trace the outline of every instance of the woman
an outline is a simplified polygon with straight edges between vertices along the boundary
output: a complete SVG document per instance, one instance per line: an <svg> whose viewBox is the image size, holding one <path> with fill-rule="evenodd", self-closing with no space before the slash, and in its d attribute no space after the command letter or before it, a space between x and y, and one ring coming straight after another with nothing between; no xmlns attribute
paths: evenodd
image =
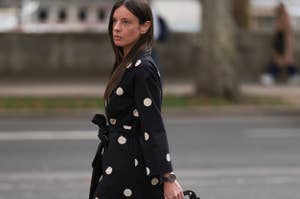
<svg viewBox="0 0 300 199"><path fill-rule="evenodd" d="M276 14L275 33L273 41L273 46L274 55L273 60L268 66L267 70L267 74L262 76L262 84L271 84L278 80L281 72L287 72L289 77L289 83L294 84L298 84L299 80L298 70L294 63L293 53L293 33L292 29L289 15L283 3L280 3L276 9Z"/></svg>
<svg viewBox="0 0 300 199"><path fill-rule="evenodd" d="M159 73L151 57L151 50L153 38L153 22L151 10L146 1L140 0L125 0L116 2L112 9L109 22L109 34L115 55L115 63L104 95L105 103L106 117L108 121L108 126L103 127L100 135L106 143L100 146L101 155L97 154L93 162L94 170L97 161L101 160L101 165L99 170L103 171L99 180L95 185L92 181L90 198L101 199L117 199L124 198L147 199L183 199L183 193L174 173L172 167L167 138L160 110L161 109L162 91Z"/></svg>

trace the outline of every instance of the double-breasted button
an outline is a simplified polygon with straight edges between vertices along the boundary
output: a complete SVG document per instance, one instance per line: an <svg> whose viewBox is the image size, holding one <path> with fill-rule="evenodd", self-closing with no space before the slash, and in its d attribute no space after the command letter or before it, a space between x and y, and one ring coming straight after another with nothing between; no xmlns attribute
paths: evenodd
<svg viewBox="0 0 300 199"><path fill-rule="evenodd" d="M124 136L120 136L118 139L118 143L123 145L124 144L128 141L127 140Z"/></svg>
<svg viewBox="0 0 300 199"><path fill-rule="evenodd" d="M154 187L156 185L160 182L159 181L157 177L153 177L155 178L152 178L151 183Z"/></svg>
<svg viewBox="0 0 300 199"><path fill-rule="evenodd" d="M145 98L143 102L144 106L148 107L151 106L152 102L153 101L149 98Z"/></svg>
<svg viewBox="0 0 300 199"><path fill-rule="evenodd" d="M124 196L128 197L132 196L132 190L128 188L123 191Z"/></svg>

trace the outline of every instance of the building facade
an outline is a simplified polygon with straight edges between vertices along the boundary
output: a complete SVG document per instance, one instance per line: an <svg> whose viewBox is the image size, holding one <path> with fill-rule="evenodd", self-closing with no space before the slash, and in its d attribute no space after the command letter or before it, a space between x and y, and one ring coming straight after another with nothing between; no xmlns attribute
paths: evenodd
<svg viewBox="0 0 300 199"><path fill-rule="evenodd" d="M22 11L22 28L24 32L83 32L93 31L97 32L106 31L109 18L109 13L112 6L113 1L97 0L84 0L86 1L74 0L55 1L51 0L23 0Z"/></svg>

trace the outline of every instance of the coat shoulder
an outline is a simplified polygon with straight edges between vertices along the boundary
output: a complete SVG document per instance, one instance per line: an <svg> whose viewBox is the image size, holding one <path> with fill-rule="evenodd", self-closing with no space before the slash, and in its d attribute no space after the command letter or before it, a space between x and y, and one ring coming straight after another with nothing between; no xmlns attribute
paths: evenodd
<svg viewBox="0 0 300 199"><path fill-rule="evenodd" d="M135 75L141 78L156 77L154 76L158 73L157 68L155 64L151 58L147 57L143 57L139 59L133 64L133 69L132 69Z"/></svg>

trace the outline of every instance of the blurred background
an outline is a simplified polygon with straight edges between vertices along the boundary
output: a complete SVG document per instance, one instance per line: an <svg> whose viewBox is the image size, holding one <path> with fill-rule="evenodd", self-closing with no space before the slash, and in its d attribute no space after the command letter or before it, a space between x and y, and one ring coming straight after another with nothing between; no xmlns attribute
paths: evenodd
<svg viewBox="0 0 300 199"><path fill-rule="evenodd" d="M184 189L193 189L203 198L216 199L250 198L277 199L300 198L298 190L300 186L300 116L300 80L298 70L300 63L300 0L151 0L151 5L155 15L161 19L159 23L160 35L155 43L156 57L162 75L164 92L163 113L175 170ZM107 32L110 10L115 0L0 0L0 199L73 198L88 198L91 169L91 161L98 145L97 129L90 121L95 113L104 113L103 94L114 61L114 57ZM279 44L290 52L290 64L296 69L292 74L285 72L275 77L268 69L278 58L275 52ZM281 2L285 5L287 24L278 32L283 32L284 38L277 37L278 28L280 23L277 7Z"/></svg>

